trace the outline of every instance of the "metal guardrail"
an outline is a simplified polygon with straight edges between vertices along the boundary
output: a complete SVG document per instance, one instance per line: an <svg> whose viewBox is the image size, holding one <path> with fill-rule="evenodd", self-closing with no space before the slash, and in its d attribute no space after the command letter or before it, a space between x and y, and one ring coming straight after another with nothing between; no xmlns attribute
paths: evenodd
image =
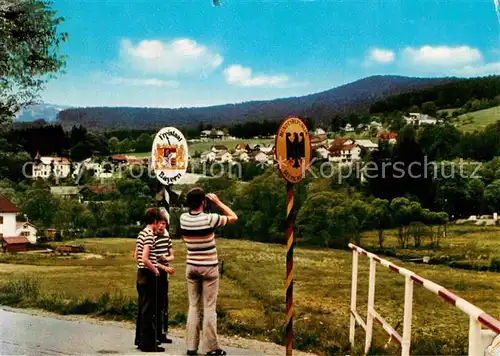
<svg viewBox="0 0 500 356"><path fill-rule="evenodd" d="M479 308L452 293L443 287L431 281L421 277L411 271L394 264L353 244L348 245L353 251L353 259L350 319L350 344L354 346L356 324L360 325L366 332L365 345L365 355L369 350L372 342L373 322L377 322L395 341L401 345L401 355L406 356L410 355L411 339L411 330L413 295L413 284L417 284L436 294L448 303L458 308L469 316L469 339L468 356L483 356L488 347L496 336L499 337L500 331L500 322ZM375 292L376 263L404 276L406 280L405 287L404 308L403 335L401 335L385 321L385 319L374 310ZM356 309L358 265L358 255L364 255L368 257L370 262L367 318L366 322L361 318Z"/></svg>

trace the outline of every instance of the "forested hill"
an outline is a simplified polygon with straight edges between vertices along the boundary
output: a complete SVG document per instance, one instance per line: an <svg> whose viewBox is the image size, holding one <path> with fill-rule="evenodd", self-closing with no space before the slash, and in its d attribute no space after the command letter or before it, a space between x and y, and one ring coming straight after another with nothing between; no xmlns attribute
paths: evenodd
<svg viewBox="0 0 500 356"><path fill-rule="evenodd" d="M120 128L125 129L155 129L166 125L181 126L195 125L200 122L216 124L226 124L244 121L279 120L291 115L297 115L314 118L316 120L325 120L337 115L356 113L368 113L371 104L390 96L431 87L441 84L455 82L457 78L416 78L396 76L372 76L326 91L301 97L297 97L264 101L259 101L199 108L185 108L175 109L111 107L85 108L69 109L61 111L58 116L58 120L66 130L75 125L81 124L90 130L97 131Z"/></svg>
<svg viewBox="0 0 500 356"><path fill-rule="evenodd" d="M476 99L494 99L500 95L500 75L492 76L455 81L421 89L421 90L414 92L403 93L385 98L372 104L370 108L370 113L390 112L398 110L405 110L409 109L413 106L420 106L426 102L434 102L438 108L442 109L449 108L458 108L464 105L468 101Z"/></svg>

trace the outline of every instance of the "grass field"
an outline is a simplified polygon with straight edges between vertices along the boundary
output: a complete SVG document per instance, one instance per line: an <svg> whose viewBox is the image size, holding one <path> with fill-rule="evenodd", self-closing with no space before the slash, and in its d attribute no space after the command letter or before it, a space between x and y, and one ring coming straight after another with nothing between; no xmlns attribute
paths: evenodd
<svg viewBox="0 0 500 356"><path fill-rule="evenodd" d="M480 131L484 129L487 125L493 124L500 119L500 105L492 108L482 110L474 112L467 113L459 116L459 120L458 128L463 131L467 132L471 132L476 130ZM468 118L472 118L472 122L469 122Z"/></svg>
<svg viewBox="0 0 500 356"><path fill-rule="evenodd" d="M430 240L424 240L423 246L417 248L413 247L414 243L410 239L410 247L406 249L402 249L398 247L397 231L386 231L385 236L384 247L396 253L399 258L416 258L428 256L435 260L440 260L446 264L451 263L460 266L469 267L488 268L492 263L500 263L500 227L494 226L487 227L470 225L451 225L448 229L448 234L452 237L441 239L439 248L433 248L429 247ZM378 236L375 232L366 234L363 241L366 246L374 247L378 247Z"/></svg>
<svg viewBox="0 0 500 356"><path fill-rule="evenodd" d="M211 140L208 142L196 142L188 144L189 152L192 156L197 151L201 153L210 149L214 145L225 145L229 150L234 149L237 144L252 144L269 145L274 144L274 139L250 139L246 140L242 139L241 140ZM151 152L144 152L134 153L136 152L128 154L140 157L147 157L151 155Z"/></svg>
<svg viewBox="0 0 500 356"><path fill-rule="evenodd" d="M0 303L23 307L36 307L67 314L91 314L114 318L133 320L136 314L135 267L132 259L133 239L110 238L106 239L87 239L70 242L84 245L87 252L105 257L101 259L86 259L74 257L44 256L28 254L0 255ZM286 247L247 241L220 239L218 243L219 259L224 261L224 274L221 280L218 311L220 332L276 342L283 345L285 305L285 265ZM295 254L294 285L294 348L321 354L345 354L348 350L348 334L351 279L351 252L345 251L303 248L298 247ZM412 334L412 354L465 354L467 347L468 320L466 316L431 293L415 286ZM444 266L402 263L392 260L447 288L498 318L500 317L500 277L498 273L457 270ZM377 267L376 310L394 326L403 321L404 278L381 267ZM174 244L177 260L174 265L178 272L171 277L170 298L171 324L180 326L185 324L187 308L187 296L184 276L185 258L183 242L176 240ZM359 270L358 305L360 313L365 317L367 295L368 261L361 257ZM378 354L395 354L398 349L394 343L384 349L388 337L379 326L375 326L374 352ZM447 240L448 246L460 245L460 249L466 249L464 235L458 235ZM491 230L486 245L494 252L500 248L493 241L499 230ZM364 332L357 329L358 345L363 345ZM358 348L350 354L362 354ZM366 243L371 245L371 237L367 236ZM388 237L387 243L391 244L392 238Z"/></svg>

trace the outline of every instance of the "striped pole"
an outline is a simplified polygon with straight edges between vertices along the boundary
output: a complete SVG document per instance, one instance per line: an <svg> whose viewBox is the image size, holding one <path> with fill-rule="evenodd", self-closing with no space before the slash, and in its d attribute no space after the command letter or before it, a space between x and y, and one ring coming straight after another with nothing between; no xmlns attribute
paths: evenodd
<svg viewBox="0 0 500 356"><path fill-rule="evenodd" d="M286 286L286 331L287 335L286 354L288 356L292 356L293 332L293 258L294 238L293 231L294 217L292 212L294 203L294 188L292 183L287 182L287 254L286 263L287 263Z"/></svg>
<svg viewBox="0 0 500 356"><path fill-rule="evenodd" d="M171 184L167 186L157 181L156 190L156 200L157 206L162 212L165 216L167 221L167 231L170 226L170 196L169 192L171 188ZM167 334L168 330L168 295L166 294L162 297L164 297L163 321L163 333Z"/></svg>

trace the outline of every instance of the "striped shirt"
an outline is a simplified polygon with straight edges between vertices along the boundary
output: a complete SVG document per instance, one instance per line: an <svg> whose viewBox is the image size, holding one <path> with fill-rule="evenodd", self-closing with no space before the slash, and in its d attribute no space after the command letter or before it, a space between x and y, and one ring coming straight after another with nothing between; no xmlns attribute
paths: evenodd
<svg viewBox="0 0 500 356"><path fill-rule="evenodd" d="M155 249L155 253L157 257L164 256L169 256L169 251L172 247L172 242L170 237L169 236L168 232L166 232L164 236L157 236L156 239Z"/></svg>
<svg viewBox="0 0 500 356"><path fill-rule="evenodd" d="M180 218L181 231L187 248L187 264L197 266L218 266L218 260L214 234L215 228L227 225L227 217L225 216L213 213L209 214L202 212L197 214L187 213L183 213Z"/></svg>
<svg viewBox="0 0 500 356"><path fill-rule="evenodd" d="M148 245L150 248L149 259L155 267L157 264L155 249L155 236L150 228L147 227L141 231L138 236L136 241L137 253L137 268L147 268L142 260L144 249Z"/></svg>

